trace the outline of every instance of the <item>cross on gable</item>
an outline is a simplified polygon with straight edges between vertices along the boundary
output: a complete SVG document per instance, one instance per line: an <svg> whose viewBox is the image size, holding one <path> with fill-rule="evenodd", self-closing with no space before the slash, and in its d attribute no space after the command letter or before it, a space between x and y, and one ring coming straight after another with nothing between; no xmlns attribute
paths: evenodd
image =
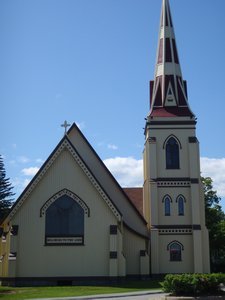
<svg viewBox="0 0 225 300"><path fill-rule="evenodd" d="M61 127L64 127L65 130L64 135L68 134L67 133L67 127L68 127L72 126L65 120L63 124L61 124Z"/></svg>

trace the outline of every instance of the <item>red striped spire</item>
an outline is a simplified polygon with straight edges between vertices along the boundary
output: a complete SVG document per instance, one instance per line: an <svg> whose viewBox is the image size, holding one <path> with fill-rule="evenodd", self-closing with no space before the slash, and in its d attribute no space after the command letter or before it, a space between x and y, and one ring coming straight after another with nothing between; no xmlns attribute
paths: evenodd
<svg viewBox="0 0 225 300"><path fill-rule="evenodd" d="M194 116L189 107L188 103L186 81L182 80L182 75L176 43L172 19L170 9L169 0L163 0L162 5L160 25L159 38L156 62L155 75L154 81L150 81L150 101L151 107L150 116L168 117L179 116Z"/></svg>

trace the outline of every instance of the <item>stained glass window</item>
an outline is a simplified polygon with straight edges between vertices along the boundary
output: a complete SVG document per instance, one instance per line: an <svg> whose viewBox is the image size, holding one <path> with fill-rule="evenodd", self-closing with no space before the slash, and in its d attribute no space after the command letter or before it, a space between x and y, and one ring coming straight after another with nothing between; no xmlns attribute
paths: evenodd
<svg viewBox="0 0 225 300"><path fill-rule="evenodd" d="M170 255L170 261L181 261L182 259L182 254L181 256L182 249L181 245L179 243L175 242L173 243L171 243L169 247Z"/></svg>

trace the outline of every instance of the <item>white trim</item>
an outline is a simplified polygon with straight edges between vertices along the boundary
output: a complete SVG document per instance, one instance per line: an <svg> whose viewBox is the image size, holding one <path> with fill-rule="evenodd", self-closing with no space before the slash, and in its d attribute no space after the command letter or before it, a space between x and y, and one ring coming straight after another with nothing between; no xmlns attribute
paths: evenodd
<svg viewBox="0 0 225 300"><path fill-rule="evenodd" d="M164 106L167 107L172 107L177 106L176 98L175 96L171 82L169 82L169 83L166 94ZM170 95L169 93L170 91Z"/></svg>
<svg viewBox="0 0 225 300"><path fill-rule="evenodd" d="M78 154L75 150L71 145L67 139L64 139L64 140L52 156L47 162L43 169L42 169L38 172L36 177L34 181L31 182L22 198L20 199L8 216L9 220L13 219L12 218L25 201L35 188L42 178L43 178L47 171L52 165L61 152L66 148L71 154L83 171L87 176L91 183L96 189L100 195L106 203L118 221L121 221L121 216L119 212L105 193L96 180L90 172Z"/></svg>

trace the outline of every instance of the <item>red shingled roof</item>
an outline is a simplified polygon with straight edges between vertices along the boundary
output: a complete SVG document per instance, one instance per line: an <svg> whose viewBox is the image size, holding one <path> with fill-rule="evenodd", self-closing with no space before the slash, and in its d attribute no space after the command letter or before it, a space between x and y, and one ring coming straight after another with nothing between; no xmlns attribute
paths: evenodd
<svg viewBox="0 0 225 300"><path fill-rule="evenodd" d="M139 212L143 215L143 188L141 187L137 187L139 188L123 188L124 191L131 201L135 206Z"/></svg>
<svg viewBox="0 0 225 300"><path fill-rule="evenodd" d="M188 107L161 107L159 108L154 108L150 114L150 116L155 117L168 117L185 116L192 117L193 115L193 114Z"/></svg>

